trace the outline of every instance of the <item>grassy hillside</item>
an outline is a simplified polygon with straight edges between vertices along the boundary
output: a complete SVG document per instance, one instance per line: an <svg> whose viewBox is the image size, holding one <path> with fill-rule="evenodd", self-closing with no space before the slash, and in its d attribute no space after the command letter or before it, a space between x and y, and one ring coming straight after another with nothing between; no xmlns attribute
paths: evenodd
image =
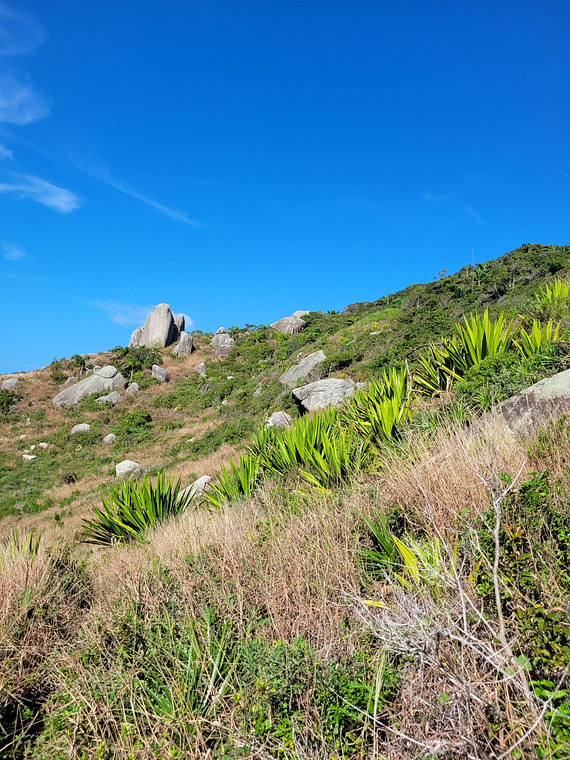
<svg viewBox="0 0 570 760"><path fill-rule="evenodd" d="M490 416L474 437L466 425L499 400L569 365L570 294L537 301L538 288L570 273L570 248L528 245L491 262L336 313L311 313L301 335L287 337L261 325L231 329L237 343L226 360L212 358L209 335L195 334L196 352L183 360L158 352L114 350L90 359L95 363L112 363L141 384L141 391L114 407L98 407L90 397L72 409L54 409L51 401L68 376L84 372L78 357L21 376L14 393L3 392L0 471L0 758L336 758L570 758L569 485L570 429L564 417L523 441ZM143 464L149 477L163 470L187 483L202 473L220 477L209 502L197 501L180 516L141 533L138 540L103 547L83 543L82 524L115 481L114 465L127 457ZM327 355L320 375L377 381L339 410L299 418L288 433L255 432L272 410L300 414L278 375L317 348ZM466 365L457 325L462 316L488 309L490 330L497 328L498 350ZM171 383L152 381L148 366L157 360L171 373ZM73 424L90 422L89 433L70 435ZM192 370L200 360L208 365L205 379ZM101 440L110 430L118 437L111 446ZM20 458L26 449L38 457L28 463ZM219 476L232 457L236 465Z"/></svg>

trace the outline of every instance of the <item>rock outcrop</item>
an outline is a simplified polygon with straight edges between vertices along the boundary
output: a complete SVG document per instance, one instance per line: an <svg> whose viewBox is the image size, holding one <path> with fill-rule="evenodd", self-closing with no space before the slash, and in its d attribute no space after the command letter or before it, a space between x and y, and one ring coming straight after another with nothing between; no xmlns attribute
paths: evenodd
<svg viewBox="0 0 570 760"><path fill-rule="evenodd" d="M355 392L356 386L352 380L345 380L337 378L328 378L328 379L317 381L301 387L291 390L296 401L302 406L305 411L312 411L324 408L328 406L337 406L341 404Z"/></svg>
<svg viewBox="0 0 570 760"><path fill-rule="evenodd" d="M90 424L86 423L79 423L81 424L77 424L73 427L72 428L70 432L72 434L82 433L86 433L90 431Z"/></svg>
<svg viewBox="0 0 570 760"><path fill-rule="evenodd" d="M96 393L103 393L123 389L127 383L121 373L113 366L108 365L95 370L92 374L80 381L60 391L53 400L54 406L59 407L65 405L72 405L76 404L84 397Z"/></svg>
<svg viewBox="0 0 570 760"><path fill-rule="evenodd" d="M229 354L233 346L235 341L228 333L226 329L220 326L211 342L211 345L213 349L212 353L218 358L226 358Z"/></svg>
<svg viewBox="0 0 570 760"><path fill-rule="evenodd" d="M186 494L190 494L191 498L196 498L204 494L208 486L211 481L211 477L208 475L204 475L197 479L194 483L180 491L178 498L179 499L186 495Z"/></svg>
<svg viewBox="0 0 570 760"><path fill-rule="evenodd" d="M114 405L120 401L120 394L116 391L114 391L109 394L100 397L96 399L96 403L101 405L107 403Z"/></svg>
<svg viewBox="0 0 570 760"><path fill-rule="evenodd" d="M160 382L166 382L170 381L170 376L168 372L163 368L158 365L154 364L152 367L152 377Z"/></svg>
<svg viewBox="0 0 570 760"><path fill-rule="evenodd" d="M570 369L540 381L507 400L499 404L489 413L501 416L510 430L516 434L523 435L534 432L549 420L565 414L570 414Z"/></svg>
<svg viewBox="0 0 570 760"><path fill-rule="evenodd" d="M310 312L309 310L298 310L294 312L293 312L291 316L297 318L301 318L311 313Z"/></svg>
<svg viewBox="0 0 570 760"><path fill-rule="evenodd" d="M317 374L315 370L326 358L324 351L320 350L310 354L302 359L298 364L289 369L279 377L279 382L292 388L300 379L305 383L318 379L315 375Z"/></svg>
<svg viewBox="0 0 570 760"><path fill-rule="evenodd" d="M180 332L176 324L175 319L168 304L164 303L156 305L146 319L144 325L135 329L132 334L128 346L164 347L169 345L177 339ZM178 321L183 327L184 319L183 315L177 315Z"/></svg>
<svg viewBox="0 0 570 760"><path fill-rule="evenodd" d="M138 470L140 466L138 463L131 460L124 460L117 464L115 468L117 477L125 477L131 475L134 471Z"/></svg>
<svg viewBox="0 0 570 760"><path fill-rule="evenodd" d="M292 335L300 333L305 328L307 323L304 320L297 316L290 316L284 317L268 325L281 333Z"/></svg>
<svg viewBox="0 0 570 760"><path fill-rule="evenodd" d="M174 340L178 340L185 328L185 317L183 313L180 313L173 316L173 318L175 329L175 336Z"/></svg>
<svg viewBox="0 0 570 760"><path fill-rule="evenodd" d="M9 378L2 381L1 388L3 390L12 390L16 387L18 383L18 379L16 378Z"/></svg>
<svg viewBox="0 0 570 760"><path fill-rule="evenodd" d="M193 349L193 339L190 333L185 332L181 331L180 335L180 339L178 343L171 352L174 356L178 356L180 357L190 355Z"/></svg>
<svg viewBox="0 0 570 760"><path fill-rule="evenodd" d="M278 429L289 428L292 422L292 418L289 414L284 411L277 411L272 414L266 419L264 427L274 427Z"/></svg>

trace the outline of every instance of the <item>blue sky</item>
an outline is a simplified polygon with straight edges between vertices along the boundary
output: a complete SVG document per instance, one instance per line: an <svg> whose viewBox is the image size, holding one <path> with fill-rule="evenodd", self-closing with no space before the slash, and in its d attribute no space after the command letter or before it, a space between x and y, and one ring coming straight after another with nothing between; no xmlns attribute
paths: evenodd
<svg viewBox="0 0 570 760"><path fill-rule="evenodd" d="M570 98L567 52L570 0L409 1L365 0L96 0L0 0L0 372L30 370L59 357L122 346L153 304L165 301L205 332L223 325L265 324L298 309L338 309L357 300L371 300L415 282L431 280L442 268L452 272L471 262L491 259L526 242L569 244Z"/></svg>

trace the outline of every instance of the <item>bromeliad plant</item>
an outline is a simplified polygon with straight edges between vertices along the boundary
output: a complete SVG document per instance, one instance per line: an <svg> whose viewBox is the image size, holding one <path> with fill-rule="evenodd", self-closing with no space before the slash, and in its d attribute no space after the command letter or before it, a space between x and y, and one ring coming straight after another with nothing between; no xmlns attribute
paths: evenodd
<svg viewBox="0 0 570 760"><path fill-rule="evenodd" d="M372 380L367 389L359 390L350 400L342 411L340 416L342 421L368 444L374 447L388 443L398 436L402 424L411 418L412 382L407 368L397 369L393 367L379 379Z"/></svg>
<svg viewBox="0 0 570 760"><path fill-rule="evenodd" d="M83 521L83 540L87 543L106 545L142 539L149 528L182 513L189 505L194 497L192 492L180 493L181 480L174 482L173 477L167 480L164 472L160 472L157 477L155 486L147 476L140 482L129 479L110 487L105 497L102 497L102 507L94 509L95 519Z"/></svg>
<svg viewBox="0 0 570 760"><path fill-rule="evenodd" d="M433 394L447 389L454 381L461 380L469 369L479 366L484 359L497 357L512 348L517 330L512 319L506 323L505 314L500 314L494 321L490 317L487 309L482 317L474 314L457 325L457 333L450 339L444 341L439 345L431 344L426 352L422 353L419 360L420 365L414 376L414 385L420 392Z"/></svg>
<svg viewBox="0 0 570 760"><path fill-rule="evenodd" d="M568 312L570 308L570 281L565 281L560 279L556 279L549 285L547 284L539 289L535 296L535 308L540 317L549 319L559 317L568 316Z"/></svg>

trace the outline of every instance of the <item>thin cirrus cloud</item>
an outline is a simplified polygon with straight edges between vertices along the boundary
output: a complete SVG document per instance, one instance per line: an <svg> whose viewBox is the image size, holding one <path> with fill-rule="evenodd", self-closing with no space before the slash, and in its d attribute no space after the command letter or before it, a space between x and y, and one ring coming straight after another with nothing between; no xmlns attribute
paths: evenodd
<svg viewBox="0 0 570 760"><path fill-rule="evenodd" d="M471 207L467 205L464 209L465 212L469 215L479 224L484 224L485 220Z"/></svg>
<svg viewBox="0 0 570 760"><path fill-rule="evenodd" d="M447 194L436 194L429 192L424 192L423 195L424 200L433 201L442 201L451 199L451 195Z"/></svg>
<svg viewBox="0 0 570 760"><path fill-rule="evenodd" d="M4 145L0 144L0 160L13 160L13 152L5 147Z"/></svg>
<svg viewBox="0 0 570 760"><path fill-rule="evenodd" d="M79 199L70 191L37 177L13 172L9 172L7 176L11 181L0 183L0 193L7 193L20 198L33 200L53 210L64 214L71 213L74 209L79 208Z"/></svg>
<svg viewBox="0 0 570 760"><path fill-rule="evenodd" d="M0 1L0 55L10 56L19 55L24 55L31 52L41 44L45 37L44 30L28 15L17 11L9 5Z"/></svg>
<svg viewBox="0 0 570 760"><path fill-rule="evenodd" d="M11 261L15 261L20 260L26 257L26 252L22 249L17 246L13 243L5 242L1 245L4 251L4 259Z"/></svg>
<svg viewBox="0 0 570 760"><path fill-rule="evenodd" d="M165 216L192 226L201 226L200 223L190 218L187 212L169 207L152 199L112 176L110 172L104 164L97 162L100 165L94 165L86 162L84 158L72 154L68 154L69 159L74 166L81 171L100 182L109 186L125 195L136 199L145 204L150 206Z"/></svg>
<svg viewBox="0 0 570 760"><path fill-rule="evenodd" d="M106 313L111 322L123 326L137 326L143 323L154 306L146 306L138 305L116 301L111 299L106 300L93 302L94 306Z"/></svg>
<svg viewBox="0 0 570 760"><path fill-rule="evenodd" d="M48 100L35 91L29 80L5 73L0 75L0 122L20 126L48 116L50 111Z"/></svg>

